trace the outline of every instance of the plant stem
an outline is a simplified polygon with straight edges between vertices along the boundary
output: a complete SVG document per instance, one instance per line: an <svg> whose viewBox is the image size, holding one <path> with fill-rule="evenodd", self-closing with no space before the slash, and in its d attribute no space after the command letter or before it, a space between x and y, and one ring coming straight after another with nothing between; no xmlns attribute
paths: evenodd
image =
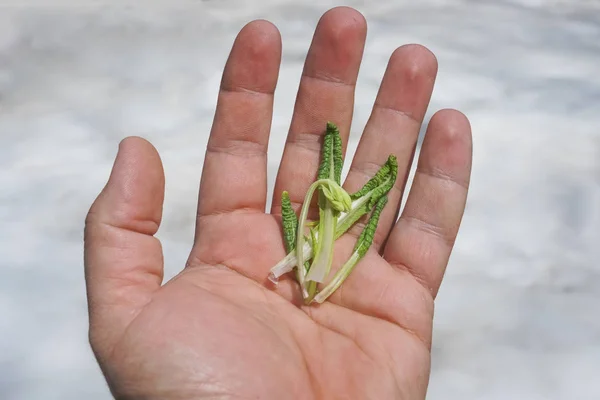
<svg viewBox="0 0 600 400"><path fill-rule="evenodd" d="M382 211L388 200L387 196L383 196L376 204L372 214L367 224L360 235L352 255L349 259L335 275L331 282L328 283L325 288L316 295L313 300L318 303L322 303L337 290L353 270L358 263L364 256L372 244L379 220Z"/></svg>

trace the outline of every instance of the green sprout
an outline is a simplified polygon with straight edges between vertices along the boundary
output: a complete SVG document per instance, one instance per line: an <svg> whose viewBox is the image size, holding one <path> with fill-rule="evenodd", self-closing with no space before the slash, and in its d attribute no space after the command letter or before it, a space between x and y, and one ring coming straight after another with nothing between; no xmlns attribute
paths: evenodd
<svg viewBox="0 0 600 400"><path fill-rule="evenodd" d="M323 141L322 160L318 172L318 180L331 180L338 185L339 190L333 188L331 183L322 187L318 198L319 218L317 241L314 245L314 257L306 279L316 282L323 282L329 272L333 259L333 251L337 221L337 211L349 211L351 204L351 199L345 190L340 187L341 181L341 173L343 166L342 145L339 131L335 125L329 121ZM345 204L340 204L331 199L332 195L342 198ZM304 205L307 206L310 201L308 191ZM297 251L297 257L302 251ZM329 186L333 190L328 190Z"/></svg>
<svg viewBox="0 0 600 400"><path fill-rule="evenodd" d="M397 161L395 156L391 155L386 162L374 176L358 191L349 196L353 199L350 211L346 212L341 212L338 217L335 235L336 240L349 230L356 222L370 211L375 203L382 197L386 195L393 186L395 182L397 174ZM297 263L296 252L288 249L287 256L278 262L271 270L268 278L276 284L279 277L293 270ZM303 251L303 259L308 260L312 258L313 250L311 244L305 243ZM306 226L313 226L319 222L306 222ZM289 207L291 211L291 203Z"/></svg>
<svg viewBox="0 0 600 400"><path fill-rule="evenodd" d="M342 144L338 129L334 124L329 122L323 139L322 158L318 173L317 180L308 189L298 219L293 209L287 192L282 193L282 221L285 245L288 254L270 270L269 279L276 284L280 277L296 268L296 276L306 304L313 302L322 303L342 284L365 254L371 245L381 213L387 202L387 195L396 182L398 166L396 157L392 154L375 175L357 192L349 195L340 185L343 165ZM317 283L325 283L332 264L335 241L349 229L362 217L372 211L371 216L359 238L351 257L322 290L317 293ZM319 221L307 221L308 213L313 196L318 189ZM309 227L308 238L305 231Z"/></svg>

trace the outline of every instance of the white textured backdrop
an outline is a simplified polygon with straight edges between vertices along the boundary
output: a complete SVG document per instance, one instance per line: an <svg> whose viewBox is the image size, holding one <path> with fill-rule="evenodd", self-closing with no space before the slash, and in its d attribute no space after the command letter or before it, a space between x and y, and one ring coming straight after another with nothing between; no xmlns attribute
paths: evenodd
<svg viewBox="0 0 600 400"><path fill-rule="evenodd" d="M474 135L474 161L472 187L465 220L437 303L430 399L553 399L596 400L600 398L600 41L600 9L598 0L463 0L391 1L348 1L368 17L369 35L357 91L356 114L350 151L354 151L360 131L366 121L389 55L397 46L411 42L423 43L437 54L440 71L429 114L442 107L460 108L471 118ZM256 0L243 2L154 0L128 7L125 2L32 0L9 2L0 0L0 398L13 400L106 399L110 396L88 347L86 307L82 267L82 230L85 213L107 177L120 139L133 134L147 137L160 151L168 177L164 221L158 234L164 245L168 278L183 267L192 239L198 181L222 68L236 32L252 18L266 18L280 26L283 38L283 62L277 94L269 164L272 184L290 117L304 57L319 15L337 3L320 1Z"/></svg>

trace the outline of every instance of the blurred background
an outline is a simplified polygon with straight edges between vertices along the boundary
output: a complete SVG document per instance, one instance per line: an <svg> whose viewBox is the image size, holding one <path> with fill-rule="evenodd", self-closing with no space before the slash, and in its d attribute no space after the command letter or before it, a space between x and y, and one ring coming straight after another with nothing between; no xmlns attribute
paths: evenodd
<svg viewBox="0 0 600 400"><path fill-rule="evenodd" d="M399 45L415 42L428 46L439 58L439 74L428 117L438 108L459 108L471 118L474 137L474 160L472 184L466 215L436 306L432 374L428 399L552 399L600 400L600 72L600 0L406 0L346 1L364 14L370 26L358 87L350 155L367 119L390 53ZM164 220L158 235L164 246L168 279L183 267L191 245L198 183L222 68L236 33L250 19L268 18L282 30L283 61L277 93L269 161L271 189L288 127L303 61L320 14L339 3L295 0L211 1L148 1L143 3L41 0L0 3L0 399L106 399L111 398L87 343L87 317L82 262L82 231L86 211L106 181L120 140L128 134L149 138L162 155L167 181Z"/></svg>

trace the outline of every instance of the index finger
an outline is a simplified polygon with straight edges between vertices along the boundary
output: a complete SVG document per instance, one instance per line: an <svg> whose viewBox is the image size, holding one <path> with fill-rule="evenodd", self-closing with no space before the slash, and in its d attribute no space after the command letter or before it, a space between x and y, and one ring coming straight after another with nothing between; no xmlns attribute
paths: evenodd
<svg viewBox="0 0 600 400"><path fill-rule="evenodd" d="M203 217L242 209L252 211L264 212L266 205L267 183L267 149L272 117L273 97L277 81L281 55L281 40L278 29L269 22L260 20L249 23L240 32L234 44L224 70L215 116L207 148L200 187L198 210L199 225Z"/></svg>

